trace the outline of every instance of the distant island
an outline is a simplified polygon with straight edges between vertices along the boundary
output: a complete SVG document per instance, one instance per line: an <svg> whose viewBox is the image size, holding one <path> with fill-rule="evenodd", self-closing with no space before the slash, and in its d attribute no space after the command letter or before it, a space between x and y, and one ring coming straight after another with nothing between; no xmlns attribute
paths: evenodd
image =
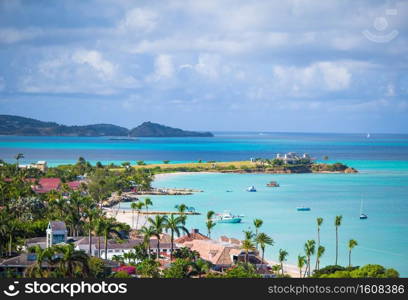
<svg viewBox="0 0 408 300"><path fill-rule="evenodd" d="M69 126L63 125L53 122L46 122L24 117L8 115L0 115L0 135L40 136L78 136L83 137L90 136L117 136L140 137L213 137L212 132L202 132L186 131L178 128L174 128L151 122L145 122L138 126L130 130L126 128L110 124L99 124L76 126Z"/></svg>

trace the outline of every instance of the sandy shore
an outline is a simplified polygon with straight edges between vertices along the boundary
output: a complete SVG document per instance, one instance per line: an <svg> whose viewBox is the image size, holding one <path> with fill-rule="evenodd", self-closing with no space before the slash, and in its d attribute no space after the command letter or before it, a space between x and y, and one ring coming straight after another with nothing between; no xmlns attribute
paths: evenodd
<svg viewBox="0 0 408 300"><path fill-rule="evenodd" d="M208 172L204 171L202 172L177 172L167 173L155 174L154 177L156 179L161 179L178 176L183 175L201 174L212 174L216 172Z"/></svg>
<svg viewBox="0 0 408 300"><path fill-rule="evenodd" d="M107 214L107 216L112 217L114 217L118 222L125 223L132 227L133 219L133 214L128 212L130 211L129 210L119 209L104 209L104 210ZM138 217L136 212L135 211L134 218L134 225L132 229L139 229L145 225L147 221L148 217L148 216L140 214L138 220L138 224L135 223L137 223L137 219Z"/></svg>

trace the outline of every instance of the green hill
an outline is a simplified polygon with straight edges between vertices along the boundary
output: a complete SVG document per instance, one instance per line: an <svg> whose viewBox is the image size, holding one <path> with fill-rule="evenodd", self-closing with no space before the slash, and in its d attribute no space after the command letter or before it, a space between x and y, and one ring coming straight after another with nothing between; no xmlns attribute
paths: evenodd
<svg viewBox="0 0 408 300"><path fill-rule="evenodd" d="M197 137L214 136L208 132L203 133L199 132L186 131L179 129L149 122L146 122L131 130L126 128L110 124L98 124L78 126L69 126L63 125L53 122L46 122L24 117L8 115L0 115L0 135L42 136L127 136L129 135L133 137Z"/></svg>
<svg viewBox="0 0 408 300"><path fill-rule="evenodd" d="M202 132L186 131L181 129L175 128L170 127L155 123L149 122L145 122L137 127L130 130L130 136L135 137L211 137L214 135L209 132Z"/></svg>

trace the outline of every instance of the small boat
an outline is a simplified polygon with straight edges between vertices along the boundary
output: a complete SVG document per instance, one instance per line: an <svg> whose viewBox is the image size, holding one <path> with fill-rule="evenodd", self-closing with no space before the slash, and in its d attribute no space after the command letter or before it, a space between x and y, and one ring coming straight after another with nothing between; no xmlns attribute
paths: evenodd
<svg viewBox="0 0 408 300"><path fill-rule="evenodd" d="M368 215L367 215L362 212L363 210L363 199L361 200L360 209L360 217L358 218L363 219L367 219L368 217Z"/></svg>
<svg viewBox="0 0 408 300"><path fill-rule="evenodd" d="M242 219L242 216L237 216L233 215L229 212L225 212L221 214L216 214L214 218L213 219L214 222L219 223L240 223Z"/></svg>
<svg viewBox="0 0 408 300"><path fill-rule="evenodd" d="M279 185L276 181L272 181L270 182L265 186L270 187L279 187Z"/></svg>
<svg viewBox="0 0 408 300"><path fill-rule="evenodd" d="M226 190L226 192L232 192L232 190Z"/></svg>
<svg viewBox="0 0 408 300"><path fill-rule="evenodd" d="M367 133L366 138L370 138L370 133Z"/></svg>
<svg viewBox="0 0 408 300"><path fill-rule="evenodd" d="M309 211L312 209L309 207L302 206L300 207L295 208L298 210L296 211Z"/></svg>
<svg viewBox="0 0 408 300"><path fill-rule="evenodd" d="M257 191L255 187L253 186L249 187L246 189L248 192L256 192Z"/></svg>

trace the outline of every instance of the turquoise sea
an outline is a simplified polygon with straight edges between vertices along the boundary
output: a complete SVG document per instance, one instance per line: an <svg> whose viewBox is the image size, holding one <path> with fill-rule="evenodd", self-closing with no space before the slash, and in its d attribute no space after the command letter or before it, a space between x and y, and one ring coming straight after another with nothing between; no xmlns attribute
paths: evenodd
<svg viewBox="0 0 408 300"><path fill-rule="evenodd" d="M251 227L253 218L264 219L262 230L274 238L275 246L267 248L266 256L275 261L280 247L289 251L288 262L295 264L298 254L303 253L303 245L307 239L316 239L316 217L324 217L324 222L321 231L321 244L327 247L322 264L334 264L335 238L334 216L343 215L343 223L339 230L340 242L340 264L347 264L348 258L347 242L351 237L360 243L353 251L352 262L356 265L376 263L395 268L404 276L408 275L408 135L371 134L371 138L367 139L365 134L258 133L217 133L215 138L144 138L134 141L112 140L108 138L49 137L0 137L0 158L11 162L18 151L24 153L26 163L44 159L53 164L74 162L80 155L92 161L113 162L144 160L148 162L158 162L169 159L173 162L195 161L199 159L224 161L248 159L252 157L272 157L278 152L307 152L319 160L326 154L331 162L340 161L358 169L360 174L294 174L290 175L216 174L169 175L158 179L153 184L158 187L197 188L205 191L189 196L162 196L152 197L154 203L153 210L172 210L176 204L184 203L195 208L204 215L189 217L187 226L205 231L205 213L210 209L219 212L226 210L245 215L243 224L217 224L213 231L213 237L224 235L242 238L242 231ZM364 212L370 217L366 220L359 220L360 201L364 199ZM266 188L266 182L277 180L282 185L278 188ZM311 212L297 212L296 207L302 205L311 207ZM259 190L255 193L247 193L244 188L253 185Z"/></svg>

